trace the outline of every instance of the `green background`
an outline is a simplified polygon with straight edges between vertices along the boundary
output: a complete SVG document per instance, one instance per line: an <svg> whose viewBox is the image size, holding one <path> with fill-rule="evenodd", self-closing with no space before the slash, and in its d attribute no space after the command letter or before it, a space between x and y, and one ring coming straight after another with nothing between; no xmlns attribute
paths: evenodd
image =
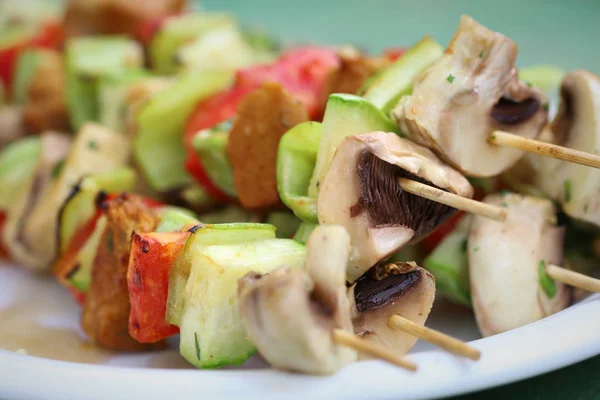
<svg viewBox="0 0 600 400"><path fill-rule="evenodd" d="M555 64L569 70L583 67L600 74L600 0L556 0L552 1L530 0L477 1L459 0L448 1L438 0L351 0L339 1L317 0L209 0L200 2L205 9L234 11L244 23L265 27L288 43L317 42L327 44L352 44L375 53L387 47L410 45L428 33L445 45L456 28L460 14L468 14L482 23L511 37L519 46L518 65ZM600 399L600 356L582 363L529 380L457 398L462 400L489 399L556 399L577 400Z"/></svg>

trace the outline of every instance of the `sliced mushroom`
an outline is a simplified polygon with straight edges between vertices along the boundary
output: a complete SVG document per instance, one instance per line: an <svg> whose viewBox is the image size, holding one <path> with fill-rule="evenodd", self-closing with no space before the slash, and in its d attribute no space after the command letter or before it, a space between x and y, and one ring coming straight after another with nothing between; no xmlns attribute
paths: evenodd
<svg viewBox="0 0 600 400"><path fill-rule="evenodd" d="M355 333L369 341L387 346L398 355L402 355L408 352L414 345L419 338L407 333L393 329L388 325L388 321L391 316L397 314L419 325L424 325L433 305L435 294L435 280L432 274L412 262L380 264L374 267L357 281L348 291L353 317L353 321Z"/></svg>
<svg viewBox="0 0 600 400"><path fill-rule="evenodd" d="M307 244L305 267L306 271L282 268L265 275L250 273L239 281L239 308L250 339L256 346L261 354L275 367L283 369L313 374L331 374L356 359L356 353L352 350L334 343L332 332L335 328L352 332L349 303L346 296L345 275L346 264L350 250L350 238L345 230L338 226L319 226L311 235Z"/></svg>
<svg viewBox="0 0 600 400"><path fill-rule="evenodd" d="M485 203L508 208L508 219L502 223L482 217L475 217L471 226L468 238L468 254L471 292L477 324L483 336L490 336L534 322L563 309L569 305L571 297L571 289L560 282L552 282L545 274L545 265L552 264L561 265L563 256L563 228L556 226L555 208L549 200L513 194L491 194L484 199Z"/></svg>
<svg viewBox="0 0 600 400"><path fill-rule="evenodd" d="M397 183L397 177L405 177L429 184L464 197L472 197L473 189L467 180L456 171L445 165L428 149L401 138L393 133L374 132L345 138L338 147L329 169L320 187L317 206L319 222L323 224L338 224L344 226L351 235L353 248L347 273L348 281L353 282L374 265L387 257L409 242L415 242L428 234L454 212L453 208L404 192Z"/></svg>
<svg viewBox="0 0 600 400"><path fill-rule="evenodd" d="M525 153L511 148L489 144L487 139L494 130L504 130L526 138L536 138L548 120L547 100L543 93L519 80L515 66L517 46L512 40L479 24L468 16L462 16L459 26L443 56L414 82L413 94L402 99L394 110L393 115L400 127L411 139L432 149L444 160L467 176L484 177L495 176L513 165Z"/></svg>
<svg viewBox="0 0 600 400"><path fill-rule="evenodd" d="M36 173L27 181L23 183L15 197L12 205L8 212L3 234L3 240L8 246L10 257L21 264L29 266L38 264L39 260L30 250L25 243L24 236L25 221L30 215L46 189L50 184L57 169L69 150L71 141L69 136L53 132L46 132L41 135L41 154ZM55 231L44 231L45 237L53 237Z"/></svg>

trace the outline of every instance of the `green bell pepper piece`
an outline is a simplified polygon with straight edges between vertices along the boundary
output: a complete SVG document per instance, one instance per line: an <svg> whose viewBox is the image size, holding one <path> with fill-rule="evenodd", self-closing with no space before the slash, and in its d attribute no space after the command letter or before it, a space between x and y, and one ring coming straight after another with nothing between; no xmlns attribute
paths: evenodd
<svg viewBox="0 0 600 400"><path fill-rule="evenodd" d="M297 217L306 222L318 224L317 214L316 199L308 196L308 190L315 166L321 135L321 124L317 122L305 122L294 127L283 135L280 141L277 156L277 184L279 195L284 204L292 210Z"/></svg>

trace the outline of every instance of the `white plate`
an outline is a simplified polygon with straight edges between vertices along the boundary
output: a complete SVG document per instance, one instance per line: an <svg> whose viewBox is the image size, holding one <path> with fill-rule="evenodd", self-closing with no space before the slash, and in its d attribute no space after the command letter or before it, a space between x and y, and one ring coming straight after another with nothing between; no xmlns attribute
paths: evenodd
<svg viewBox="0 0 600 400"><path fill-rule="evenodd" d="M419 343L409 357L419 365L418 373L409 373L379 361L360 362L346 367L334 376L319 378L281 372L270 369L257 355L241 368L201 371L189 368L176 352L176 340L172 349L158 353L134 355L114 355L87 346L78 325L79 311L66 292L49 279L32 276L0 262L0 347L11 351L0 350L0 397L14 399L167 399L231 399L235 398L286 399L422 399L453 395L486 388L523 379L575 363L600 353L600 297L595 296L560 313L528 326L489 338L476 340L471 343L484 353L480 362L466 361ZM470 311L442 303L436 305L427 325L467 340L479 338ZM23 355L12 352L22 347L31 355Z"/></svg>

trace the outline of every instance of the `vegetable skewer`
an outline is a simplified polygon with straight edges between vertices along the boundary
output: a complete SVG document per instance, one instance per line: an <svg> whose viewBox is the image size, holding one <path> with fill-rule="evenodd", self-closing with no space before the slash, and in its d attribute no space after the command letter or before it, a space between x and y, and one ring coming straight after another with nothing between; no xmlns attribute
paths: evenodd
<svg viewBox="0 0 600 400"><path fill-rule="evenodd" d="M600 168L600 156L595 154L556 145L537 140L525 138L511 133L500 131L494 131L489 138L489 142L497 145L506 146L521 150L562 160L595 168Z"/></svg>

